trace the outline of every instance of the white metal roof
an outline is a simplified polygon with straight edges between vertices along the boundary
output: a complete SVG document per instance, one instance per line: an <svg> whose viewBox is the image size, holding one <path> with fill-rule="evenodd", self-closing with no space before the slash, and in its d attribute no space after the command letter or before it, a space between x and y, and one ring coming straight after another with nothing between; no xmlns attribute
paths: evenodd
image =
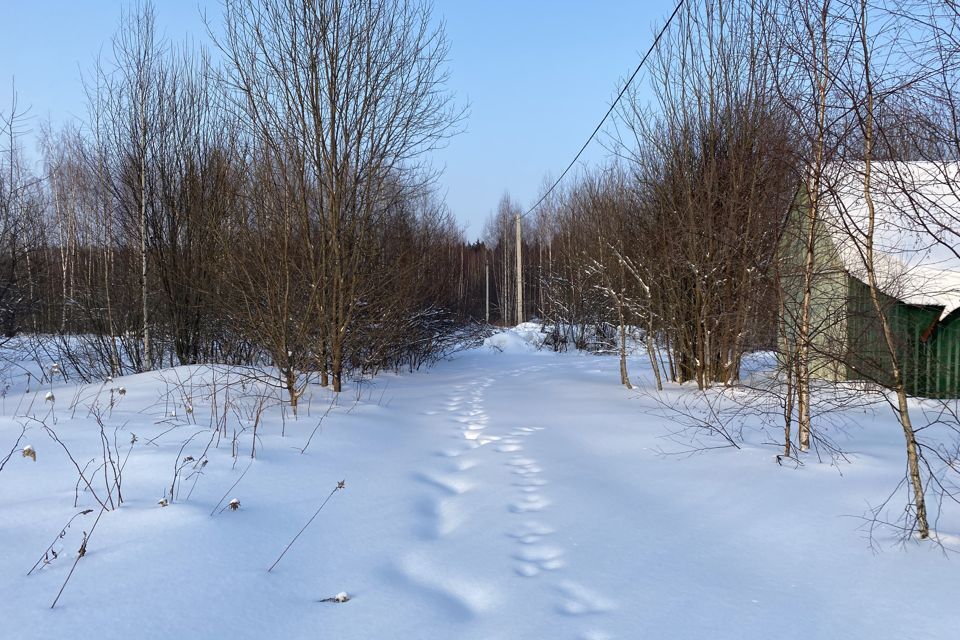
<svg viewBox="0 0 960 640"><path fill-rule="evenodd" d="M960 166L959 162L874 162L870 183L875 207L874 266L879 290L908 304L942 306L941 319L960 306ZM864 194L864 162L852 164L831 164L826 167L822 177L820 219L830 234L844 268L855 277L867 283L865 254L869 217Z"/></svg>

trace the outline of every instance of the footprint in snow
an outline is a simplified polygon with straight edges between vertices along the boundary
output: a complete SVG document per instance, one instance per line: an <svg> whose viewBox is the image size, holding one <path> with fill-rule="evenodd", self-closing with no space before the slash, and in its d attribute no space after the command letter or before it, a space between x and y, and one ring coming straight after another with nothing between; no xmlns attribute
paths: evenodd
<svg viewBox="0 0 960 640"><path fill-rule="evenodd" d="M461 456L471 450L470 447L466 449L449 449L437 451L435 454L437 456L447 458L456 458Z"/></svg>
<svg viewBox="0 0 960 640"><path fill-rule="evenodd" d="M516 539L522 544L529 544L537 542L545 536L549 535L555 532L553 528L536 521L526 521L509 533L508 535Z"/></svg>
<svg viewBox="0 0 960 640"><path fill-rule="evenodd" d="M460 430L462 437L468 440L475 440L483 433L484 429L482 428L475 428L465 427Z"/></svg>
<svg viewBox="0 0 960 640"><path fill-rule="evenodd" d="M511 504L509 509L514 513L527 513L538 512L549 506L550 502L538 494L527 494L520 500Z"/></svg>
<svg viewBox="0 0 960 640"><path fill-rule="evenodd" d="M452 468L453 471L460 472L468 470L476 466L477 462L473 460L458 460L453 463Z"/></svg>
<svg viewBox="0 0 960 640"><path fill-rule="evenodd" d="M422 532L425 537L432 539L442 538L448 535L460 527L466 519L466 514L459 505L450 498L443 498L431 497L421 501L419 511L424 517Z"/></svg>
<svg viewBox="0 0 960 640"><path fill-rule="evenodd" d="M564 580L557 587L564 599L558 609L563 613L574 616L604 613L615 608L615 604L604 596L576 582Z"/></svg>
<svg viewBox="0 0 960 640"><path fill-rule="evenodd" d="M527 426L518 426L513 429L510 434L515 436L524 437L528 436L536 431L541 429L541 427Z"/></svg>
<svg viewBox="0 0 960 640"><path fill-rule="evenodd" d="M484 435L484 430L468 430L470 429L462 431L462 434L465 439L469 441L475 442L478 446L487 444L498 441L499 437L491 435Z"/></svg>
<svg viewBox="0 0 960 640"><path fill-rule="evenodd" d="M525 563L521 563L514 568L517 574L523 577L533 577L539 575L540 571L536 566L531 564Z"/></svg>
<svg viewBox="0 0 960 640"><path fill-rule="evenodd" d="M521 488L540 487L544 486L549 483L545 479L529 476L524 476L512 483L513 485Z"/></svg>
<svg viewBox="0 0 960 640"><path fill-rule="evenodd" d="M540 571L550 571L560 569L566 564L563 558L565 551L559 547L538 545L534 546L522 547L518 553L514 554L514 559L521 561L517 568L517 572L527 577L539 574Z"/></svg>
<svg viewBox="0 0 960 640"><path fill-rule="evenodd" d="M530 545L537 544L544 536L533 534L527 534L516 538L518 543L524 545Z"/></svg>
<svg viewBox="0 0 960 640"><path fill-rule="evenodd" d="M564 565L563 561L558 559L539 564L529 563L520 563L515 568L515 572L522 577L534 577L540 575L541 571L546 571L562 568Z"/></svg>
<svg viewBox="0 0 960 640"><path fill-rule="evenodd" d="M580 640L611 640L612 636L605 632L597 630L592 630L586 632L580 636Z"/></svg>
<svg viewBox="0 0 960 640"><path fill-rule="evenodd" d="M478 615L496 609L501 603L500 591L494 585L481 583L469 576L460 575L437 563L427 553L411 553L402 558L395 568L397 573L412 586L422 591L427 600L431 600L434 607L450 614L454 617L465 621L472 619Z"/></svg>
<svg viewBox="0 0 960 640"><path fill-rule="evenodd" d="M539 466L532 464L531 465L519 466L514 466L511 471L513 474L518 475L523 477L527 477L538 474L543 470Z"/></svg>
<svg viewBox="0 0 960 640"><path fill-rule="evenodd" d="M454 476L446 476L424 472L415 474L415 479L443 490L452 495L459 495L465 493L473 487L471 483L462 478Z"/></svg>

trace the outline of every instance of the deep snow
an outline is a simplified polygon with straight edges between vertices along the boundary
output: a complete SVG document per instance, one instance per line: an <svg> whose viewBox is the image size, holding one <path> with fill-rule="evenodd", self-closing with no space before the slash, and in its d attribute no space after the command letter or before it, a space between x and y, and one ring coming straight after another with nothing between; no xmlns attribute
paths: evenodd
<svg viewBox="0 0 960 640"><path fill-rule="evenodd" d="M36 462L16 452L0 474L0 637L19 638L664 638L954 638L960 636L958 559L929 543L896 544L894 532L880 528L872 551L859 518L892 491L903 474L902 436L884 405L856 410L845 433L833 434L849 453L850 463L777 466L777 448L756 433L742 449L720 449L692 456L667 455L677 444L664 436L677 426L644 389L629 391L618 385L617 358L532 350L527 330L494 337L488 344L414 375L386 375L343 394L304 454L298 452L328 406L329 394L312 385L296 420L271 406L258 426L257 458L250 465L251 428L238 436L238 459L231 457L232 432L254 423L256 384L233 385L227 438L208 451L203 475L186 480L172 505L159 506L184 455L201 456L224 405L223 374L201 366L126 377L105 385L52 384L25 391L26 379L13 369L0 420L0 460L26 423ZM84 491L73 508L77 473L62 450L37 424L14 415L44 417L80 463L103 456L99 430L87 407L96 400L104 408L120 386L105 425L125 456L133 432L138 437L123 473L123 507L104 513L56 609L49 609L97 512L77 518L58 547L63 553L29 577L25 575L72 515L97 503ZM272 572L266 570L341 479L347 481ZM643 357L631 361L633 382L650 388ZM209 515L222 498L239 500L240 508ZM218 378L218 412L212 411L207 383ZM673 387L662 397L677 403L692 391ZM960 522L945 517L938 526L944 539ZM102 470L91 483L104 496ZM250 464L237 488L223 495ZM347 602L320 601L348 593Z"/></svg>

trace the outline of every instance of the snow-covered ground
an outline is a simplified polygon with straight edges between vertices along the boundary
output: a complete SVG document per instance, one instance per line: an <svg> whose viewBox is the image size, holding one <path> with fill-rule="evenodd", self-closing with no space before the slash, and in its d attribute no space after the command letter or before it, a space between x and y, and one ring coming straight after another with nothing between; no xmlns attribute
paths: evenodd
<svg viewBox="0 0 960 640"><path fill-rule="evenodd" d="M515 331L418 374L380 376L360 389L344 392L303 454L299 452L330 403L326 390L310 386L297 419L269 405L257 425L256 460L249 462L258 385L237 381L225 391L223 374L199 367L126 377L103 385L33 384L14 374L0 409L0 461L26 424L26 435L0 474L0 638L411 638L424 639L565 638L960 638L959 561L930 543L895 544L895 532L879 529L872 551L858 518L893 491L903 474L902 436L885 407L858 409L840 440L851 463L780 466L773 461L778 449L758 434L741 449L725 448L690 456L668 455L681 447L666 435L679 426L648 393L617 385L617 358L536 351L528 346L529 333ZM101 431L90 405L97 404L108 440L124 459L121 508L104 512L55 610L50 608L100 510L64 451L43 429L44 420L79 463L101 500L106 498ZM332 498L271 573L267 569L330 493ZM640 356L631 363L634 382L649 389L649 372ZM181 465L180 483L169 506L159 506ZM26 576L53 540L57 556ZM937 526L943 539L960 524L945 517ZM692 391L672 388L663 397L678 404ZM226 406L226 436L210 440ZM73 515L88 507L95 511L76 518L61 540L56 536ZM19 453L26 444L34 448L36 461ZM209 398L214 378L219 386L215 407ZM348 602L321 601L347 592ZM240 509L223 508L234 497Z"/></svg>

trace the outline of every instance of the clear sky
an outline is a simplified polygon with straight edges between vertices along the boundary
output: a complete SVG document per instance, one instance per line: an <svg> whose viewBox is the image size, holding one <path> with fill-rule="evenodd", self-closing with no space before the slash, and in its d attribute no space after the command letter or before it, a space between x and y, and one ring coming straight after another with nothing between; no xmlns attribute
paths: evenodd
<svg viewBox="0 0 960 640"><path fill-rule="evenodd" d="M435 13L444 19L450 44L451 89L471 108L465 131L436 156L435 165L445 168L439 183L451 208L466 228L469 240L481 235L485 220L506 190L524 206L532 205L546 175L557 176L583 143L651 42L655 23L658 27L673 9L674 0L487 0L483 1L435 0ZM99 51L109 52L109 42L125 3L118 0L0 0L4 6L0 31L0 111L9 111L11 78L15 78L21 104L31 105L33 130L49 118L55 125L85 112L80 70L88 70ZM218 0L156 0L158 25L172 41L189 36L202 43L207 41L200 14L204 9L216 20L220 10ZM606 153L595 143L583 157L593 163Z"/></svg>

